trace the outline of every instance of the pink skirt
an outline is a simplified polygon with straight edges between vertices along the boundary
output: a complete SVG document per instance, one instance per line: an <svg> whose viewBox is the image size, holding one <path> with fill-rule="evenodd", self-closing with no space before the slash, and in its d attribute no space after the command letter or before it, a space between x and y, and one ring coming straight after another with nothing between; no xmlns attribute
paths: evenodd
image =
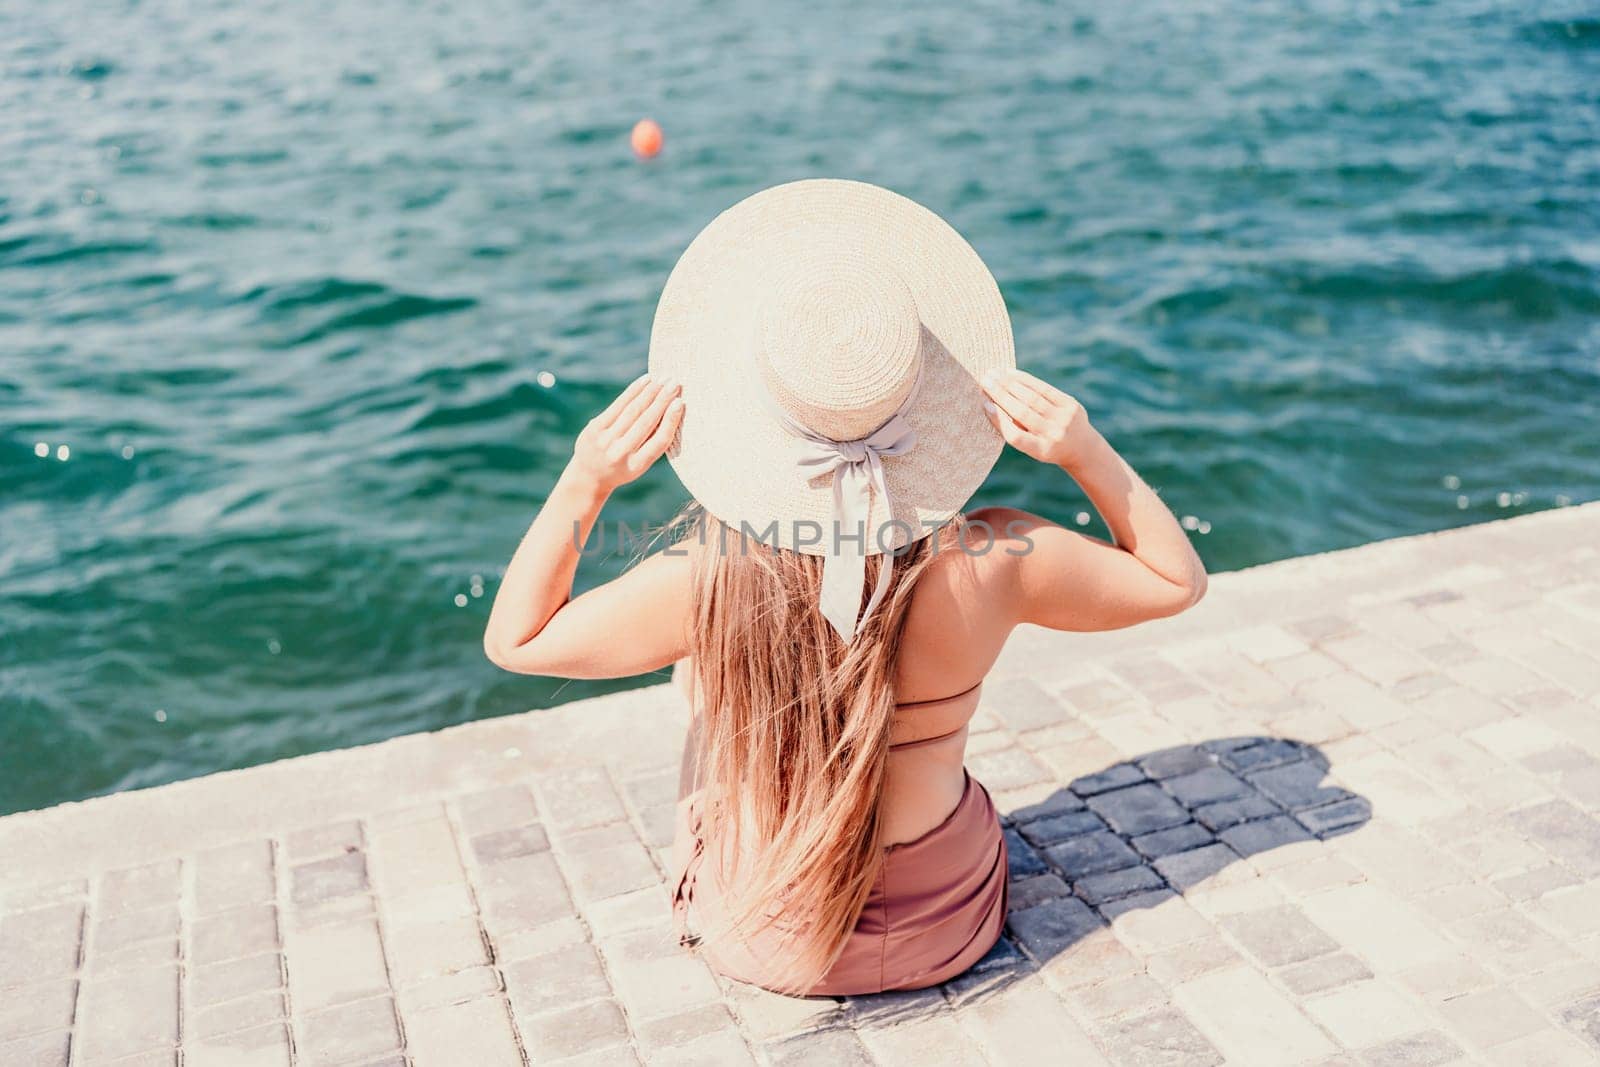
<svg viewBox="0 0 1600 1067"><path fill-rule="evenodd" d="M998 816L987 790L967 772L960 803L942 823L913 841L887 846L879 874L856 925L836 963L806 995L853 995L928 987L957 976L983 957L999 939L1006 919L1008 899L1008 855ZM701 832L700 789L679 798L674 852L674 876L669 883L678 938L685 947L697 944L689 929L688 913L691 902L697 914L708 914L719 903L714 877L696 881L707 849ZM734 945L698 945L709 966L728 977L771 989L762 961L772 957L771 949L754 942Z"/></svg>

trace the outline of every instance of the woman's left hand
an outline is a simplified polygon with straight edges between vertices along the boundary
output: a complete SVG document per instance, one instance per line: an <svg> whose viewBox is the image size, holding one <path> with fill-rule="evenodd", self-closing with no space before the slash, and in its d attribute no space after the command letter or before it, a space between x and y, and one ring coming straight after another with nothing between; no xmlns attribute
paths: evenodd
<svg viewBox="0 0 1600 1067"><path fill-rule="evenodd" d="M634 381L602 412L590 421L578 437L574 447L573 465L608 492L639 477L666 451L677 434L684 413L684 402L680 396L681 385L671 378L657 379L646 373Z"/></svg>

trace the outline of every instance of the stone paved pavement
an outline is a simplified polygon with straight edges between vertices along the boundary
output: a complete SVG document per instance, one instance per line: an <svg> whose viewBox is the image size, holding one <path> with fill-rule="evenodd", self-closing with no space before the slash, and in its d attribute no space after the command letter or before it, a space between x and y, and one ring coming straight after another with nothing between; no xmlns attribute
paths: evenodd
<svg viewBox="0 0 1600 1067"><path fill-rule="evenodd" d="M671 943L662 881L684 712L665 686L0 820L0 1064L150 1065L643 1063L1122 1064L1590 1064L1600 1059L1600 503L1216 576L1208 599L1189 615L1112 635L1020 633L992 677L970 744L969 769L989 786L1009 823L1014 901L1006 938L976 970L939 989L862 998L793 1000L722 982Z"/></svg>

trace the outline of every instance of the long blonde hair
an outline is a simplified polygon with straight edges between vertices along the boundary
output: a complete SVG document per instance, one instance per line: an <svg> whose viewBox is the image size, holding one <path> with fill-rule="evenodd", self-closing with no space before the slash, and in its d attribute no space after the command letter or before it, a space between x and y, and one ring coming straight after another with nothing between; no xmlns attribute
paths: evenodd
<svg viewBox="0 0 1600 1067"><path fill-rule="evenodd" d="M718 869L723 905L700 931L702 942L744 938L765 929L777 930L782 958L765 960L775 988L802 993L823 977L841 953L878 876L881 862L881 801L894 707L893 676L904 621L917 580L960 527L961 515L894 558L890 590L848 647L817 609L823 557L774 548L692 506L679 520L694 536L692 676L701 725L697 752L704 838L734 870ZM884 556L868 559L866 589L871 589Z"/></svg>

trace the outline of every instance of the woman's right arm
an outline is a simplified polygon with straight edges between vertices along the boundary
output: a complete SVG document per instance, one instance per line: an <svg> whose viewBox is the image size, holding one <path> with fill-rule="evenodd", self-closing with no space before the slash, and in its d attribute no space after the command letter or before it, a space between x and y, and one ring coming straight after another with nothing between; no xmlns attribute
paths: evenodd
<svg viewBox="0 0 1600 1067"><path fill-rule="evenodd" d="M1161 499L1094 428L1077 400L1025 372L1012 371L984 381L989 418L1010 444L1039 461L1059 467L1079 483L1111 531L1115 543L1073 531L1027 512L1006 508L986 509L981 517L994 528L1009 564L1003 566L1014 621L1036 623L1053 629L1086 631L1115 629L1182 612L1202 599L1207 587L1207 574L1185 531Z"/></svg>

